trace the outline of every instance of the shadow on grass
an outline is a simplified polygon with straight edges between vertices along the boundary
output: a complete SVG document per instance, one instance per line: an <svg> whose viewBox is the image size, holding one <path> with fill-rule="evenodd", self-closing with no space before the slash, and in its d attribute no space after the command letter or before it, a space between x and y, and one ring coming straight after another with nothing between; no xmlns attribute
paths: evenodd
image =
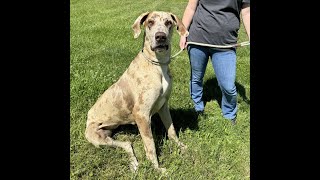
<svg viewBox="0 0 320 180"><path fill-rule="evenodd" d="M182 109L178 108L180 109L170 109L170 111L173 123L174 126L177 134L179 137L179 132L182 131L182 132L186 130L187 129L194 130L198 130L198 123L197 116L194 110L192 109ZM165 128L158 114L155 114L152 118L152 123L153 131L154 131L156 135L158 135L162 134L163 136L164 137L167 133Z"/></svg>
<svg viewBox="0 0 320 180"><path fill-rule="evenodd" d="M221 91L216 78L211 78L204 82L203 89L203 96L204 104L212 100L217 100L218 103L221 109L221 104L222 96ZM244 87L244 86L237 82L235 82L238 94L242 97L243 101L247 103L248 104L250 104L250 100L246 97L246 91Z"/></svg>
<svg viewBox="0 0 320 180"><path fill-rule="evenodd" d="M182 132L186 130L187 129L194 130L198 130L198 123L197 116L194 110L192 109L170 109L170 111L173 123L174 126L178 137L179 137L179 132L182 131ZM161 151L163 145L163 141L164 139L168 139L167 132L158 114L156 114L152 116L152 121L151 125L154 141L155 141L156 151L158 155ZM121 133L136 134L134 135L140 134L136 125L123 125L118 127L118 128L114 130L113 134L115 134L119 132Z"/></svg>
<svg viewBox="0 0 320 180"><path fill-rule="evenodd" d="M199 130L197 116L194 110L192 109L182 109L178 108L180 109L170 109L170 113L172 118L173 124L178 137L179 137L179 132L182 131L182 132L186 130L186 129L195 130ZM161 151L163 144L163 139L168 139L167 132L158 114L155 114L152 118L152 129L154 136L157 154L159 154Z"/></svg>

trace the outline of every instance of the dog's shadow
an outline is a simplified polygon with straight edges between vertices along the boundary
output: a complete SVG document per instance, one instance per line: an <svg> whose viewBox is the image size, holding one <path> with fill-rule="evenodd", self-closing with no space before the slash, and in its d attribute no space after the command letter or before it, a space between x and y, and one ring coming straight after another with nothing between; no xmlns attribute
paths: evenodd
<svg viewBox="0 0 320 180"><path fill-rule="evenodd" d="M221 108L221 106L222 94L216 78L215 77L205 81L203 87L203 99L205 106L206 104L206 103L212 100L216 100ZM237 88L237 92L239 95L243 100L245 102L248 104L250 104L250 100L247 98L246 93L244 86L237 82L235 82L236 88Z"/></svg>
<svg viewBox="0 0 320 180"><path fill-rule="evenodd" d="M179 136L179 131L183 132L187 129L194 130L198 130L198 124L197 115L193 109L170 109L170 113L172 118L173 124L176 131L178 138ZM161 151L163 144L163 140L168 138L166 129L161 120L159 115L157 114L156 114L151 117L152 121L151 125L153 136L155 142L156 150L156 151L158 155ZM125 132L131 134L139 134L139 131L136 125L135 126L129 125L122 125L114 131L114 135L115 134L119 132Z"/></svg>

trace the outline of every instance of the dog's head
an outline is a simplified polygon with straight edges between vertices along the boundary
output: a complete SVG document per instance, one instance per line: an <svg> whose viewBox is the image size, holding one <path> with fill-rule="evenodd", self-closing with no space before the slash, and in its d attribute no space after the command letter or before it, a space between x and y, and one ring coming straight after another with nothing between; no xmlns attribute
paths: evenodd
<svg viewBox="0 0 320 180"><path fill-rule="evenodd" d="M145 28L145 39L148 44L151 50L157 52L161 52L168 51L170 47L170 43L172 35L173 29L176 26L177 31L180 36L188 36L189 33L183 24L177 16L169 12L154 11L150 13L148 12L142 14L137 18L132 26L134 33L134 38L136 38L140 35L141 31L140 26L143 24Z"/></svg>

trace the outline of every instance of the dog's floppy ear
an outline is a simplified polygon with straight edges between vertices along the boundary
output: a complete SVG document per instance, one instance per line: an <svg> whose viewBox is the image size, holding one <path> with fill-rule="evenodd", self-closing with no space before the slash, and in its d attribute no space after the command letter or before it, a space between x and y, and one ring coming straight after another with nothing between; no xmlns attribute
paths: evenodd
<svg viewBox="0 0 320 180"><path fill-rule="evenodd" d="M170 14L171 16L174 21L176 26L177 26L177 30L180 36L186 36L186 38L189 34L188 30L186 28L183 24L181 20L175 15L171 13Z"/></svg>
<svg viewBox="0 0 320 180"><path fill-rule="evenodd" d="M137 18L132 26L131 26L134 32L134 38L136 38L140 35L141 31L140 27L146 19L149 14L149 12L144 12L146 13L143 13Z"/></svg>

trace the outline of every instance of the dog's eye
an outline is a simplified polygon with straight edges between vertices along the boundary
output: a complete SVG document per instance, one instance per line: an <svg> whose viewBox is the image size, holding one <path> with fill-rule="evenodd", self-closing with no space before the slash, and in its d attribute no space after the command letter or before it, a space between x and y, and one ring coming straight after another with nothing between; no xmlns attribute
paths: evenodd
<svg viewBox="0 0 320 180"><path fill-rule="evenodd" d="M153 20L149 20L148 23L149 28L150 27L154 25L154 21Z"/></svg>
<svg viewBox="0 0 320 180"><path fill-rule="evenodd" d="M170 21L166 21L165 24L166 26L170 27L172 24L172 22Z"/></svg>

